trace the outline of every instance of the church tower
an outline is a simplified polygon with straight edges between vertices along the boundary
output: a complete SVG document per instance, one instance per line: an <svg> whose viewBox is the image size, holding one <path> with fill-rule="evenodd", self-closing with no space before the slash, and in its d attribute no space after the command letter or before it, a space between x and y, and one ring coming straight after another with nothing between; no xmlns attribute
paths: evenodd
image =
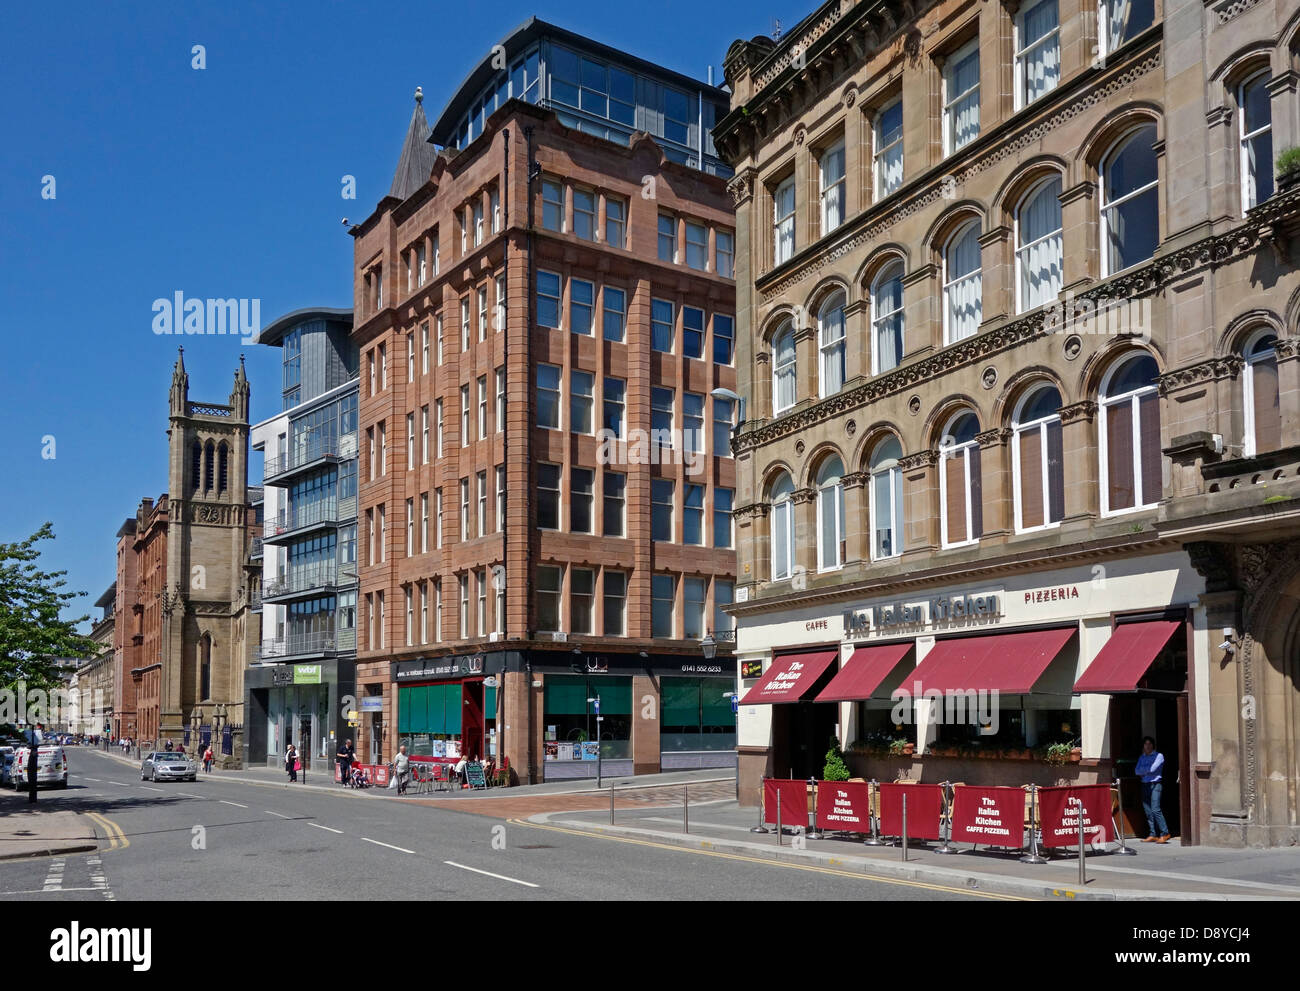
<svg viewBox="0 0 1300 991"><path fill-rule="evenodd" d="M218 711L229 722L242 723L244 657L241 637L236 631L236 615L243 592L249 509L247 488L250 390L241 355L228 403L221 405L190 401L182 348L174 367L170 396L167 570L167 590L163 598L159 735L180 740L184 730L198 723L210 726Z"/></svg>

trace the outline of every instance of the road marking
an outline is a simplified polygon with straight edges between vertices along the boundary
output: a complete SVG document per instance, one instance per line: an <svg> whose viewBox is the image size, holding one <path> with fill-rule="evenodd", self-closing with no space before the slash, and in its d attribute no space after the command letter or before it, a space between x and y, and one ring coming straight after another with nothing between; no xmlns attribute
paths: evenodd
<svg viewBox="0 0 1300 991"><path fill-rule="evenodd" d="M177 792L177 794L188 797L199 799L206 799L206 796L183 792Z"/></svg>
<svg viewBox="0 0 1300 991"><path fill-rule="evenodd" d="M539 888L537 884L471 867L451 861L444 861L444 864L468 871L488 876L505 881L533 888Z"/></svg>
<svg viewBox="0 0 1300 991"><path fill-rule="evenodd" d="M123 849L129 846L130 842L120 827L111 820L101 814L93 812L86 813L105 830L110 840L110 850Z"/></svg>
<svg viewBox="0 0 1300 991"><path fill-rule="evenodd" d="M972 897L996 900L1027 901L1038 900L1025 896L1018 896L950 887L922 882L897 879L873 874L844 871L812 865L795 864L704 849L689 848L626 837L615 836L530 822L525 820L509 819L509 823L521 826L649 847L680 853L700 855L770 866L832 875L887 884L915 887L931 890L962 894Z"/></svg>
<svg viewBox="0 0 1300 991"><path fill-rule="evenodd" d="M144 790L147 790L160 793L164 793L164 789L156 788L150 786L143 785L139 786Z"/></svg>
<svg viewBox="0 0 1300 991"><path fill-rule="evenodd" d="M268 814L278 817L282 819L291 819L292 817L280 814L280 813L270 810L263 810Z"/></svg>
<svg viewBox="0 0 1300 991"><path fill-rule="evenodd" d="M336 834L342 834L343 830L334 829L330 827L314 823L309 822L308 825L320 829L329 831Z"/></svg>
<svg viewBox="0 0 1300 991"><path fill-rule="evenodd" d="M56 859L51 862L44 884L44 892L62 890L63 874L65 863L64 859Z"/></svg>
<svg viewBox="0 0 1300 991"><path fill-rule="evenodd" d="M100 779L87 776L83 776L82 780L88 781L92 781L98 783L105 783Z"/></svg>
<svg viewBox="0 0 1300 991"><path fill-rule="evenodd" d="M362 837L364 841L408 854L414 854L414 851L407 849L395 846L368 838Z"/></svg>
<svg viewBox="0 0 1300 991"><path fill-rule="evenodd" d="M114 781L108 781L107 783L118 786L123 787L130 787L129 783Z"/></svg>
<svg viewBox="0 0 1300 991"><path fill-rule="evenodd" d="M70 888L44 889L36 889L21 891L0 891L0 896L13 895L18 895L37 894L54 892L58 893L88 891L98 891L103 889L96 887L72 887Z"/></svg>
<svg viewBox="0 0 1300 991"><path fill-rule="evenodd" d="M218 800L223 804L230 805L246 809L250 807L239 803L225 800Z"/></svg>

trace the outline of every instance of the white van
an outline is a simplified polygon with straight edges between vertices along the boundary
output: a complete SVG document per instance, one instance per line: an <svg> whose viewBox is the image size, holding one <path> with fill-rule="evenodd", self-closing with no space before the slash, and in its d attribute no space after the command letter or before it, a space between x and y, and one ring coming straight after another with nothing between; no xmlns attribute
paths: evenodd
<svg viewBox="0 0 1300 991"><path fill-rule="evenodd" d="M68 765L63 745L54 744L46 745L42 744L37 749L37 785L50 784L66 789L68 782ZM29 745L23 745L18 748L14 756L10 780L15 791L24 790L28 785L27 763L30 750Z"/></svg>

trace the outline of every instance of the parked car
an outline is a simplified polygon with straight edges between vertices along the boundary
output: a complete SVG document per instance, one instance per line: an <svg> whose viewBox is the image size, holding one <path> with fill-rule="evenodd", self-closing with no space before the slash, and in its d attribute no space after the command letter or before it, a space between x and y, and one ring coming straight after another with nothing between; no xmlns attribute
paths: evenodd
<svg viewBox="0 0 1300 991"><path fill-rule="evenodd" d="M6 745L0 747L0 785L11 783L10 778L15 752L15 747Z"/></svg>
<svg viewBox="0 0 1300 991"><path fill-rule="evenodd" d="M197 781L197 765L192 759L183 753L162 751L164 752L150 752L143 757L141 768L141 780L182 780Z"/></svg>
<svg viewBox="0 0 1300 991"><path fill-rule="evenodd" d="M68 765L64 748L58 744L41 744L37 751L37 785L48 784L66 788L68 783ZM20 790L27 785L27 764L30 751L30 746L25 744L16 749L10 771L10 783L15 790Z"/></svg>

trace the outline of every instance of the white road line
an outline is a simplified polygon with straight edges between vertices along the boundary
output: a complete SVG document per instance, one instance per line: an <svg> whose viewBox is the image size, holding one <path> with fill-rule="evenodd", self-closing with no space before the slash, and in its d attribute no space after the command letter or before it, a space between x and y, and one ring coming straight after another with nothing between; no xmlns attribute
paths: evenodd
<svg viewBox="0 0 1300 991"><path fill-rule="evenodd" d="M344 831L315 823L310 823L309 821L308 825L337 834L342 834Z"/></svg>
<svg viewBox="0 0 1300 991"><path fill-rule="evenodd" d="M414 854L414 851L407 849L395 846L368 838L362 837L364 841L408 854Z"/></svg>
<svg viewBox="0 0 1300 991"><path fill-rule="evenodd" d="M488 876L505 881L518 884L532 888L538 888L539 885L529 882L493 873L450 861L444 861L444 864L468 871Z"/></svg>
<svg viewBox="0 0 1300 991"><path fill-rule="evenodd" d="M147 790L160 793L164 792L164 789L156 788L150 786L143 785L139 786L144 790Z"/></svg>
<svg viewBox="0 0 1300 991"><path fill-rule="evenodd" d="M100 891L103 889L96 887L75 887L71 888L37 889L22 891L0 891L0 896L48 893L53 892L58 893L84 891Z"/></svg>
<svg viewBox="0 0 1300 991"><path fill-rule="evenodd" d="M88 781L92 781L98 783L105 783L100 779L87 776L82 776L82 780Z"/></svg>
<svg viewBox="0 0 1300 991"><path fill-rule="evenodd" d="M292 818L292 817L280 814L280 813L270 810L263 810L267 813L285 820Z"/></svg>
<svg viewBox="0 0 1300 991"><path fill-rule="evenodd" d="M200 799L205 799L206 796L183 792L177 792L177 794L189 797Z"/></svg>
<svg viewBox="0 0 1300 991"><path fill-rule="evenodd" d="M249 806L238 803L225 800L218 800L223 804L225 804L247 809Z"/></svg>
<svg viewBox="0 0 1300 991"><path fill-rule="evenodd" d="M114 781L108 781L107 783L123 787L130 787L129 783Z"/></svg>

